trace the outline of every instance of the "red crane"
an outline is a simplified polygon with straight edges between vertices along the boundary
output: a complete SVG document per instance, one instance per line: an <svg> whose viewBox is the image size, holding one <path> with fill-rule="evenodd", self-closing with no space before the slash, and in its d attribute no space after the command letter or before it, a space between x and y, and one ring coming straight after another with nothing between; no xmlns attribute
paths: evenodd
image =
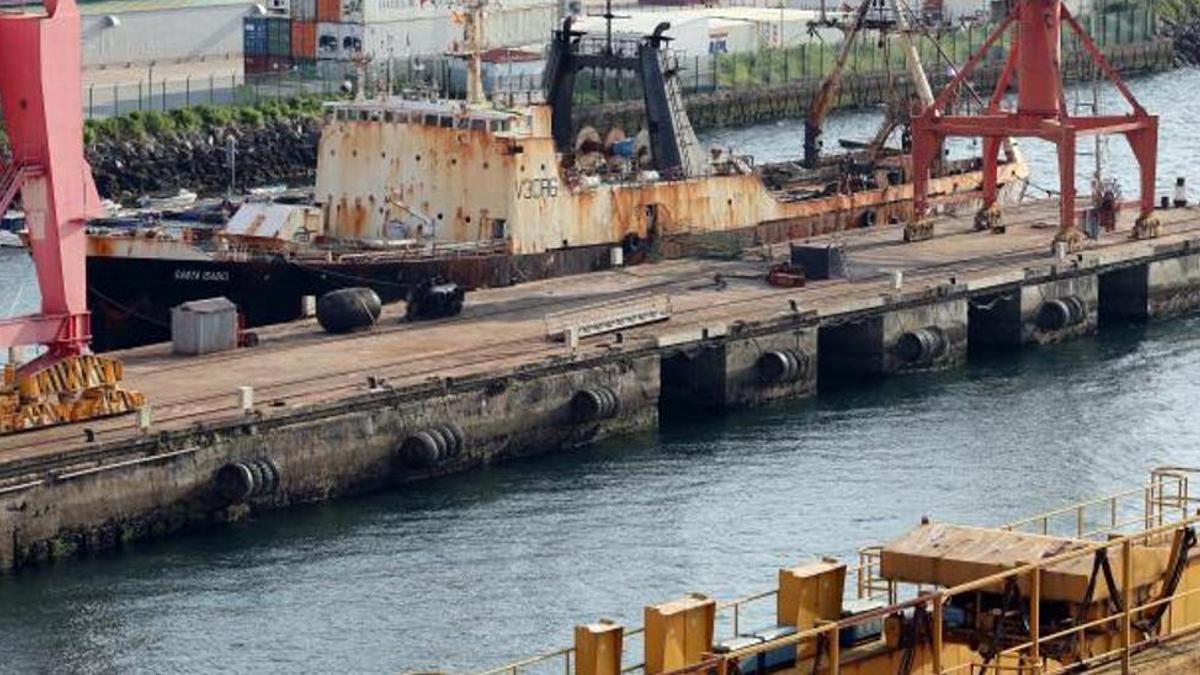
<svg viewBox="0 0 1200 675"><path fill-rule="evenodd" d="M86 287L86 219L101 212L101 205L83 149L81 20L74 0L45 0L45 11L0 13L0 101L10 149L10 160L0 164L0 214L20 195L26 216L27 237L42 297L40 314L0 320L0 348L38 344L46 346L45 354L19 367L9 363L0 390L0 433L126 412L143 405L142 396L119 389L120 362L89 354L90 331Z"/></svg>
<svg viewBox="0 0 1200 675"><path fill-rule="evenodd" d="M1073 249L1082 239L1075 223L1075 165L1078 137L1102 134L1124 134L1140 166L1140 213L1134 229L1135 238L1157 237L1160 225L1153 215L1159 119L1145 110L1061 0L1010 0L1010 12L934 102L912 121L913 151L914 218L905 229L905 240L912 241L932 237L932 225L927 221L930 168L940 156L947 137L983 137L984 203L978 222L998 222L997 191L998 152L1004 139L1011 137L1037 137L1057 144L1061 182L1060 226L1055 239ZM1115 85L1133 112L1123 115L1074 116L1069 113L1062 85L1061 42L1064 23L1074 32L1096 66ZM985 112L977 115L947 115L945 108L961 84L968 78L991 47L1010 29L1014 31L1008 58ZM1015 74L1017 78L1017 103L1015 111L1002 110L1003 99Z"/></svg>

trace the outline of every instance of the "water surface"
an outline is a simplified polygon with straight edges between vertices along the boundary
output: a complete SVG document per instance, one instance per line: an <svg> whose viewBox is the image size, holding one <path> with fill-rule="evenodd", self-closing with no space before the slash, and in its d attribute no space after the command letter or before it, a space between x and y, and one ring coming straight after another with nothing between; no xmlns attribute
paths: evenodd
<svg viewBox="0 0 1200 675"><path fill-rule="evenodd" d="M638 624L642 605L697 590L726 598L771 587L776 567L823 555L851 556L858 547L901 534L924 515L971 524L994 524L1144 479L1146 470L1161 463L1200 464L1196 402L1200 397L1200 318L1147 327L1116 327L1093 339L973 363L953 373L912 376L725 417L699 416L656 432L406 487L393 492L270 513L247 522L0 579L0 672L384 672L435 667L457 671L491 665L568 644L572 624L604 616ZM1200 138L1188 128L1199 111L1200 75L1187 70L1134 83L1151 108L1164 113L1163 183L1190 172ZM800 153L800 123L708 133L708 142L736 145L765 159ZM0 312L29 270L25 259L0 253ZM859 138L869 137L870 112L838 116L837 123ZM1028 148L1040 182L1055 183L1047 153ZM1113 150L1113 169L1129 181L1129 160ZM35 302L31 286L15 305Z"/></svg>

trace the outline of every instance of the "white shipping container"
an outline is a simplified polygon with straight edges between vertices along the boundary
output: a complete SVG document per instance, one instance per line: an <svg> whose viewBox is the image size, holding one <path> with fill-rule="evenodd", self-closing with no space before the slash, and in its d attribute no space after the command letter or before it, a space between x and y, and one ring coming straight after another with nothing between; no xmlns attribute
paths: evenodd
<svg viewBox="0 0 1200 675"><path fill-rule="evenodd" d="M341 0L341 18L342 22L362 22L364 18L363 4L364 0Z"/></svg>
<svg viewBox="0 0 1200 675"><path fill-rule="evenodd" d="M364 27L360 24L346 23L339 24L339 41L340 47L339 54L339 58L344 59L350 59L362 54L363 50Z"/></svg>
<svg viewBox="0 0 1200 675"><path fill-rule="evenodd" d="M291 0L290 11L292 19L298 21L311 22L316 20L316 15L317 5L316 0Z"/></svg>
<svg viewBox="0 0 1200 675"><path fill-rule="evenodd" d="M317 23L316 52L317 59L335 59L339 58L340 52L340 37L339 24L333 23Z"/></svg>

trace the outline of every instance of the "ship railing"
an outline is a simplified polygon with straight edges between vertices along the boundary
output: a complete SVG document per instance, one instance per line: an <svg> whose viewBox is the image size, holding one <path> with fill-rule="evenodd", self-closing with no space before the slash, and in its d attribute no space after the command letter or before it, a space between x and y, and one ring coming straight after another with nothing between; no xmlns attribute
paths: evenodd
<svg viewBox="0 0 1200 675"><path fill-rule="evenodd" d="M1124 603L1102 616L1045 635L1041 631L1042 576L1049 570L1080 559L1093 558L1101 551L1124 562L1115 595L1121 598L1136 597L1133 579L1134 559L1132 550L1135 545L1154 546L1200 523L1200 515L1101 541L1087 541L1080 548L956 586L943 589L836 621L821 622L816 626L785 637L717 655L704 663L707 670L722 675L735 672L736 664L747 658L793 645L810 666L819 654L822 674L837 675L841 672L841 632L906 611L919 612L928 617L929 671L937 675L977 673L1034 672L1044 675L1073 672L1099 665L1120 662L1127 666L1134 655L1152 647L1200 633L1200 616L1189 608L1200 599L1200 587L1173 591L1136 604ZM982 592L1015 585L1026 591L1028 602L1028 635L1023 641L1000 651L997 658L986 661L977 653L958 663L945 663L947 638L945 611L951 600L960 596L972 598ZM1097 652L1090 651L1092 637L1099 632L1115 636L1115 645ZM1061 652L1064 646L1078 645L1077 660L1056 661L1050 657ZM1162 611L1158 626L1147 628L1144 622L1151 614Z"/></svg>
<svg viewBox="0 0 1200 675"><path fill-rule="evenodd" d="M1200 503L1200 497L1190 495L1190 477L1200 473L1200 469L1185 467L1160 467L1152 470L1150 481L1143 485L1104 496L1079 502L1006 524L1000 529L1012 531L1087 539L1105 538L1132 528L1147 529L1165 524L1174 518L1186 519L1192 505Z"/></svg>
<svg viewBox="0 0 1200 675"><path fill-rule="evenodd" d="M466 258L500 254L508 252L508 241L501 239L490 239L477 241L427 244L418 246L377 250L367 250L336 255L338 260L344 262L376 262ZM331 256L315 256L310 259L316 261L325 260ZM303 262L309 259L303 256L297 256L296 261Z"/></svg>
<svg viewBox="0 0 1200 675"><path fill-rule="evenodd" d="M510 89L500 89L493 91L490 95L492 102L498 105L510 108L526 107L546 103L546 93L541 87L536 88Z"/></svg>

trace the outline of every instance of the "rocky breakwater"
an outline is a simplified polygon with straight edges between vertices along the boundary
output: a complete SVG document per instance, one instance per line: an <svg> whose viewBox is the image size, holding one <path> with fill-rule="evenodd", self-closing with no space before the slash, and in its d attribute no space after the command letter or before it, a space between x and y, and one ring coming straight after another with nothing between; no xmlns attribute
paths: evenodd
<svg viewBox="0 0 1200 675"><path fill-rule="evenodd" d="M1200 65L1200 0L1162 0L1158 7L1159 31L1173 41L1178 60L1188 65Z"/></svg>
<svg viewBox="0 0 1200 675"><path fill-rule="evenodd" d="M191 121L184 110L168 114L145 114L105 121L98 125L89 125L87 151L100 195L121 202L130 202L143 195L172 192L184 187L202 194L221 194L228 188L233 177L235 191L271 184L308 185L314 180L317 148L321 123L319 118L305 111L280 112L276 115L215 113ZM231 172L229 160L232 147L236 171Z"/></svg>

